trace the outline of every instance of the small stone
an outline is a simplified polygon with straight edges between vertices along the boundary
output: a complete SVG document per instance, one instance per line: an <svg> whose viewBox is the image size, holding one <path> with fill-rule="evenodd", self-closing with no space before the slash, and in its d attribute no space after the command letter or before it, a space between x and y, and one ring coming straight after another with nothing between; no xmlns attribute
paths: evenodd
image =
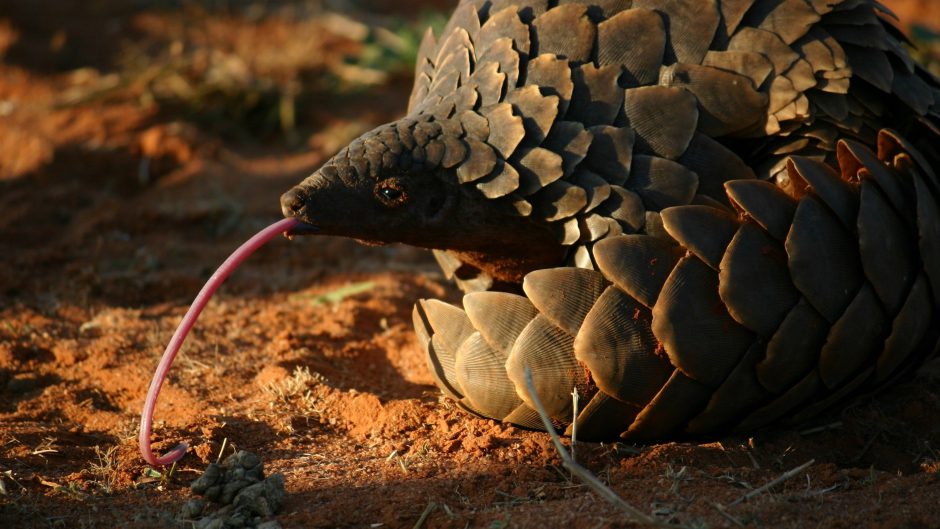
<svg viewBox="0 0 940 529"><path fill-rule="evenodd" d="M201 519L194 524L195 529L223 529L223 522L221 519L212 517L207 517Z"/></svg>
<svg viewBox="0 0 940 529"><path fill-rule="evenodd" d="M241 490L233 501L233 505L239 508L244 508L255 514L265 517L273 515L274 513L268 501L264 496L265 492L265 488L264 483L257 483Z"/></svg>
<svg viewBox="0 0 940 529"><path fill-rule="evenodd" d="M193 493L201 495L206 494L208 489L217 483L222 476L222 470L220 466L214 463L210 463L205 472L194 481L192 483L190 487Z"/></svg>
<svg viewBox="0 0 940 529"><path fill-rule="evenodd" d="M237 511L225 520L225 526L233 528L241 528L246 526L246 522L249 520L249 516L246 516L242 511Z"/></svg>
<svg viewBox="0 0 940 529"><path fill-rule="evenodd" d="M219 501L219 498L222 492L222 485L213 485L205 491L204 497L210 501L217 502Z"/></svg>
<svg viewBox="0 0 940 529"><path fill-rule="evenodd" d="M246 480L239 480L237 481L231 481L224 484L220 495L217 502L223 505L231 504L236 495L243 489L253 483Z"/></svg>
<svg viewBox="0 0 940 529"><path fill-rule="evenodd" d="M282 526L276 520L271 520L257 525L255 529L282 529Z"/></svg>
<svg viewBox="0 0 940 529"><path fill-rule="evenodd" d="M279 512L283 506L286 499L285 480L284 476L278 472L270 476L264 481L265 497L273 512Z"/></svg>
<svg viewBox="0 0 940 529"><path fill-rule="evenodd" d="M254 483L263 481L264 477L263 471L261 466L260 466L248 471L247 470L245 478Z"/></svg>
<svg viewBox="0 0 940 529"><path fill-rule="evenodd" d="M235 468L239 466L247 470L263 465L261 461L255 454L242 450L226 458L222 465L227 468Z"/></svg>
<svg viewBox="0 0 940 529"><path fill-rule="evenodd" d="M206 505L206 501L196 498L188 500L181 509L179 516L179 518L189 520L198 518L204 510Z"/></svg>

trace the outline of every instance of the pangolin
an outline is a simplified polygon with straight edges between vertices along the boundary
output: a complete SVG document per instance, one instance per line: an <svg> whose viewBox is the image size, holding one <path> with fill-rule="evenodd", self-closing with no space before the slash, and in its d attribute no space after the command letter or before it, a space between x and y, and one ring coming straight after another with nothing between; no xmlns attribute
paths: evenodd
<svg viewBox="0 0 940 529"><path fill-rule="evenodd" d="M532 402L536 395L560 430L576 422L580 438L649 441L750 431L774 422L803 420L893 381L938 351L940 324L940 82L912 60L889 10L872 0L462 0L438 38L429 29L420 46L407 116L363 134L281 198L283 215L304 222L295 232L313 231L380 243L403 243L432 249L444 272L466 292L461 308L436 300L420 300L414 309L414 324L429 367L442 391L468 412L530 428L542 428ZM574 418L571 393L576 390L584 404ZM523 373L531 369L535 396L527 392Z"/></svg>

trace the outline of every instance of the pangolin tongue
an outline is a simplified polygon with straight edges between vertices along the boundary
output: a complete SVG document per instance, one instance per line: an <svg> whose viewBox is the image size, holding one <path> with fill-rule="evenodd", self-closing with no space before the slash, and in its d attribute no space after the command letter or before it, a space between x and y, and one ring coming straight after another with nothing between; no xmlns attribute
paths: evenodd
<svg viewBox="0 0 940 529"><path fill-rule="evenodd" d="M259 248L281 233L289 234L291 230L300 227L302 223L294 219L283 219L267 227L252 237L232 253L212 275L197 295L172 337L154 374L144 405L141 417L139 439L139 447L142 457L151 465L169 465L182 458L188 447L183 442L159 458L153 453L150 441L154 411L160 390L171 366L189 331L214 293L231 273L246 259Z"/></svg>

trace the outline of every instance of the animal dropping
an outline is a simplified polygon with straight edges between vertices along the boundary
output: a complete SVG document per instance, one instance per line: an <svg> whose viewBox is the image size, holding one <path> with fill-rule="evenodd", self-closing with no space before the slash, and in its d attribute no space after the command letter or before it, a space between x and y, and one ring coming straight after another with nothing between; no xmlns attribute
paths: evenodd
<svg viewBox="0 0 940 529"><path fill-rule="evenodd" d="M280 198L284 220L267 228L224 264L200 294L170 345L151 386L141 425L141 451L151 464L168 464L182 455L184 446L159 459L150 451L150 430L156 395L182 339L214 289L248 253L279 233L332 235L385 243L403 243L435 250L447 272L467 293L461 307L434 300L418 300L413 317L422 354L442 391L470 413L531 428L542 428L532 407L537 395L561 430L572 424L571 390L586 398L575 421L581 439L647 442L752 431L767 424L804 421L899 379L940 349L940 81L913 63L876 0L793 0L463 1L441 35L426 34L419 51L408 115L363 135ZM523 378L532 372L536 395L530 395Z"/></svg>

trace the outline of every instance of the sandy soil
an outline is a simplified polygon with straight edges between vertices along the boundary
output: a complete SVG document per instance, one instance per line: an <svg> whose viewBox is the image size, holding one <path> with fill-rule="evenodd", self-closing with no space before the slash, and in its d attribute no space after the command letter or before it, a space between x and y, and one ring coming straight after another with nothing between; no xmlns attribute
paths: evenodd
<svg viewBox="0 0 940 529"><path fill-rule="evenodd" d="M121 70L121 47L173 48L165 37L193 12L146 10L127 2L44 2L7 4L0 14L0 332L0 527L167 527L190 493L186 485L223 451L250 450L262 457L268 471L286 475L288 500L278 519L284 527L634 527L629 518L568 475L545 435L470 417L440 397L418 352L410 322L411 304L421 296L460 300L426 252L406 247L365 247L346 240L305 238L273 241L236 272L204 313L162 393L155 436L163 450L184 439L194 448L171 475L149 470L137 454L136 427L146 388L158 358L193 295L218 263L245 238L279 217L278 195L319 165L351 132L395 117L404 108L409 80L397 77L351 96L340 91L315 92L300 118L299 142L290 147L270 135L241 137L182 120L179 110L146 103L139 87L127 86L72 106L62 99ZM815 424L760 432L753 437L647 446L578 443L577 457L628 502L660 519L693 527L940 527L940 393L937 370L927 370L896 387ZM215 43L289 36L300 27L276 18L259 21L246 9L215 16ZM747 493L812 459L807 471L742 500ZM346 36L322 36L323 50L358 49ZM308 66L316 76L329 68L329 57Z"/></svg>

